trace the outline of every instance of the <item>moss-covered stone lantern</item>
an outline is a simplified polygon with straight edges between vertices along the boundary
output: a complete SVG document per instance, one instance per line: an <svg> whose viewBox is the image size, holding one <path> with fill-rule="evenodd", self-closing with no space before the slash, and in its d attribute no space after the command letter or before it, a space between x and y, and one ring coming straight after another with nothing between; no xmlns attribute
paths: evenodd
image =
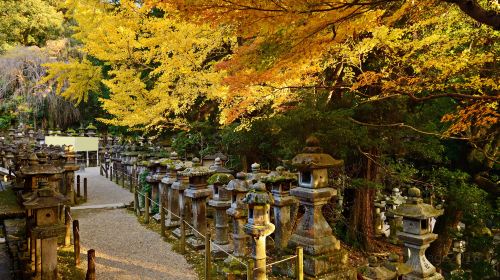
<svg viewBox="0 0 500 280"><path fill-rule="evenodd" d="M198 158L193 158L193 166L179 173L189 178L189 186L187 190L185 190L185 196L191 199L192 207L192 219L193 225L197 232L195 232L194 237L189 238L187 242L194 248L204 248L204 237L207 231L206 208L206 202L207 198L211 193L207 186L207 178L215 172L207 167L201 166L200 162Z"/></svg>
<svg viewBox="0 0 500 280"><path fill-rule="evenodd" d="M31 244L35 246L41 245L40 250L36 249L31 251L36 253L40 251L40 256L33 258L38 260L41 256L41 271L35 270L36 274L44 280L57 280L57 240L65 231L65 225L59 222L59 212L60 206L67 203L67 199L62 195L54 191L52 188L48 187L47 182L39 182L39 188L32 193L24 203L24 205L29 214L28 219L29 231L31 239ZM42 241L39 243L33 241L38 239Z"/></svg>
<svg viewBox="0 0 500 280"><path fill-rule="evenodd" d="M291 235L292 226L296 217L298 209L298 202L290 193L292 186L294 187L297 181L297 174L288 172L282 166L278 166L275 171L271 172L261 180L265 183L267 188L270 189L274 199L272 204L273 208L274 222L276 226L276 230L274 233L274 238L275 246L280 250L286 249Z"/></svg>
<svg viewBox="0 0 500 280"><path fill-rule="evenodd" d="M275 226L270 221L270 204L273 203L273 197L267 192L265 184L261 182L254 183L249 191L243 201L248 205L248 221L244 228L245 232L252 237L252 252L251 256L253 259L255 264L254 275L254 280L263 280L267 279L266 272L266 237L274 232Z"/></svg>
<svg viewBox="0 0 500 280"><path fill-rule="evenodd" d="M293 248L301 245L304 249L304 273L310 277L316 277L333 271L335 267L339 262L344 261L344 257L339 257L340 243L333 234L331 228L323 216L322 209L325 204L337 193L335 189L329 187L328 178L328 168L342 165L343 161L335 159L327 154L323 153L319 145L319 141L315 136L310 136L306 142L306 146L301 154L296 155L292 160L292 164L299 170L299 179L298 186L290 191L292 195L296 197L305 208L305 212L290 239L289 246Z"/></svg>
<svg viewBox="0 0 500 280"><path fill-rule="evenodd" d="M432 242L437 239L437 234L432 233L431 224L431 219L439 216L443 214L443 210L434 208L432 205L424 203L421 197L421 191L417 188L413 187L408 190L408 198L405 203L390 211L395 215L403 217L403 229L396 234L404 244L405 250L408 250L409 254L406 264L412 268L412 272L402 278L414 280L421 279L431 280L444 279L442 275L437 272L435 267L426 259L425 252Z"/></svg>
<svg viewBox="0 0 500 280"><path fill-rule="evenodd" d="M243 199L249 190L248 184L246 180L246 174L242 172L236 173L236 179L231 180L228 184L226 188L230 193L231 197L231 207L226 212L232 219L233 231L232 229L233 249L233 255L242 258L248 254L246 243L247 245L248 236L243 229L247 215L247 206L243 203ZM224 261L232 266L234 265L238 266L240 264L234 261L232 257L229 257Z"/></svg>
<svg viewBox="0 0 500 280"><path fill-rule="evenodd" d="M212 185L213 199L209 200L209 205L215 209L215 238L214 243L218 245L211 248L212 255L216 258L221 258L226 256L225 251L230 251L228 236L228 228L229 228L226 210L230 207L231 203L230 192L226 188L227 184L234 178L231 174L223 173L215 173L207 180L208 184Z"/></svg>

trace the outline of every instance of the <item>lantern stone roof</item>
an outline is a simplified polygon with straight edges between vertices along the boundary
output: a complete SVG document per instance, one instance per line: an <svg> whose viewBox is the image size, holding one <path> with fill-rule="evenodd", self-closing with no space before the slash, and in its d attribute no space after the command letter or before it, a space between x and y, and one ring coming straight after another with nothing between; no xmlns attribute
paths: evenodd
<svg viewBox="0 0 500 280"><path fill-rule="evenodd" d="M396 215L405 217L410 218L423 220L442 215L444 211L443 209L437 209L429 204L423 203L421 196L421 192L417 187L413 187L408 190L408 198L405 203L404 203L395 209L389 211Z"/></svg>
<svg viewBox="0 0 500 280"><path fill-rule="evenodd" d="M282 166L278 166L275 171L273 171L261 178L262 182L267 183L289 182L296 182L299 176L295 173L290 172L286 171L284 167Z"/></svg>
<svg viewBox="0 0 500 280"><path fill-rule="evenodd" d="M189 177L195 177L211 175L215 173L215 171L211 170L207 167L203 166L200 165L200 160L197 158L193 158L192 163L193 161L193 163L192 167L189 167L184 170L185 171L179 172L179 175Z"/></svg>
<svg viewBox="0 0 500 280"><path fill-rule="evenodd" d="M272 204L274 201L272 195L267 192L265 184L261 182L258 182L252 185L250 190L246 195L246 197L242 201L248 204L255 204L259 205L268 204Z"/></svg>
<svg viewBox="0 0 500 280"><path fill-rule="evenodd" d="M30 165L26 166L27 165L20 167L20 172L24 175L29 175L56 174L63 173L65 169L49 164L39 164L38 158L36 154L32 153L29 158Z"/></svg>
<svg viewBox="0 0 500 280"><path fill-rule="evenodd" d="M227 185L230 181L234 179L234 176L230 175L232 174L222 173L215 173L217 174L213 174L208 180L207 183L212 185L218 183L218 184Z"/></svg>
<svg viewBox="0 0 500 280"><path fill-rule="evenodd" d="M292 165L296 166L299 169L308 169L327 168L331 167L340 166L343 164L343 160L337 160L328 154L323 153L322 149L319 145L319 140L314 136L310 136L306 141L306 146L303 150L303 152L295 156L292 160Z"/></svg>
<svg viewBox="0 0 500 280"><path fill-rule="evenodd" d="M213 170L218 173L232 173L233 171L222 166L222 161L218 156L215 160L213 165L209 167L212 171Z"/></svg>
<svg viewBox="0 0 500 280"><path fill-rule="evenodd" d="M226 189L230 191L241 192L247 192L249 188L249 186L246 180L246 174L242 172L240 172L236 174L236 179L234 179L230 181L229 182L226 188Z"/></svg>
<svg viewBox="0 0 500 280"><path fill-rule="evenodd" d="M61 194L56 192L52 189L47 187L35 190L32 195L28 199L28 200L23 203L26 209L36 209L54 207L64 204L68 203L69 201L65 196Z"/></svg>

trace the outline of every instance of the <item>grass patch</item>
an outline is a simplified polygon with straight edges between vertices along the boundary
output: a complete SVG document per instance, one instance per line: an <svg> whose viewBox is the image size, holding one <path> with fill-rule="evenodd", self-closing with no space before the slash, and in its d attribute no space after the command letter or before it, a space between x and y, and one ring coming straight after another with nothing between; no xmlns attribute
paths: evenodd
<svg viewBox="0 0 500 280"><path fill-rule="evenodd" d="M58 270L60 279L65 280L84 280L86 275L84 270L74 265L74 250L73 245L69 247L60 247L58 250Z"/></svg>

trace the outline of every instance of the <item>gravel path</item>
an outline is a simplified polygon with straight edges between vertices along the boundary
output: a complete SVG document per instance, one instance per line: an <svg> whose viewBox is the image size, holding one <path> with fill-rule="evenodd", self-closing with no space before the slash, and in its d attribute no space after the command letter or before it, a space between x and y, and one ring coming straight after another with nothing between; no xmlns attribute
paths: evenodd
<svg viewBox="0 0 500 280"><path fill-rule="evenodd" d="M123 188L119 186L107 179L103 176L100 176L98 167L89 167L91 168L86 168L84 172L78 172L75 174L80 175L81 179L81 191L83 196L83 178L86 177L88 181L88 198L87 202L80 205L98 205L102 204L123 203L128 204L133 201L133 195L128 190Z"/></svg>
<svg viewBox="0 0 500 280"><path fill-rule="evenodd" d="M81 256L81 268L87 268L87 250L96 249L96 278L101 280L110 279L130 280L143 279L174 279L178 280L189 279L197 279L196 274L182 255L173 252L171 244L163 241L160 235L141 226L135 216L124 209L107 210L103 209L94 209L90 210L74 210L72 214L74 219L78 219L80 224ZM123 202L129 203L132 195L127 191L99 175L97 168L88 168L84 174L89 178L89 197L87 205Z"/></svg>

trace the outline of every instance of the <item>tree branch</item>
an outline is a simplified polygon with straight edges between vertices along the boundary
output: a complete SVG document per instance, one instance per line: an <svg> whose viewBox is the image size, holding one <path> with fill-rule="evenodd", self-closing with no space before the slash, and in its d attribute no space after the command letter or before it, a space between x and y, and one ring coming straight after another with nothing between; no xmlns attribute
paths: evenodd
<svg viewBox="0 0 500 280"><path fill-rule="evenodd" d="M482 23L491 27L496 30L500 30L500 13L492 10L487 10L480 6L477 2L477 0L443 0L446 2L455 4L466 14L478 22Z"/></svg>

